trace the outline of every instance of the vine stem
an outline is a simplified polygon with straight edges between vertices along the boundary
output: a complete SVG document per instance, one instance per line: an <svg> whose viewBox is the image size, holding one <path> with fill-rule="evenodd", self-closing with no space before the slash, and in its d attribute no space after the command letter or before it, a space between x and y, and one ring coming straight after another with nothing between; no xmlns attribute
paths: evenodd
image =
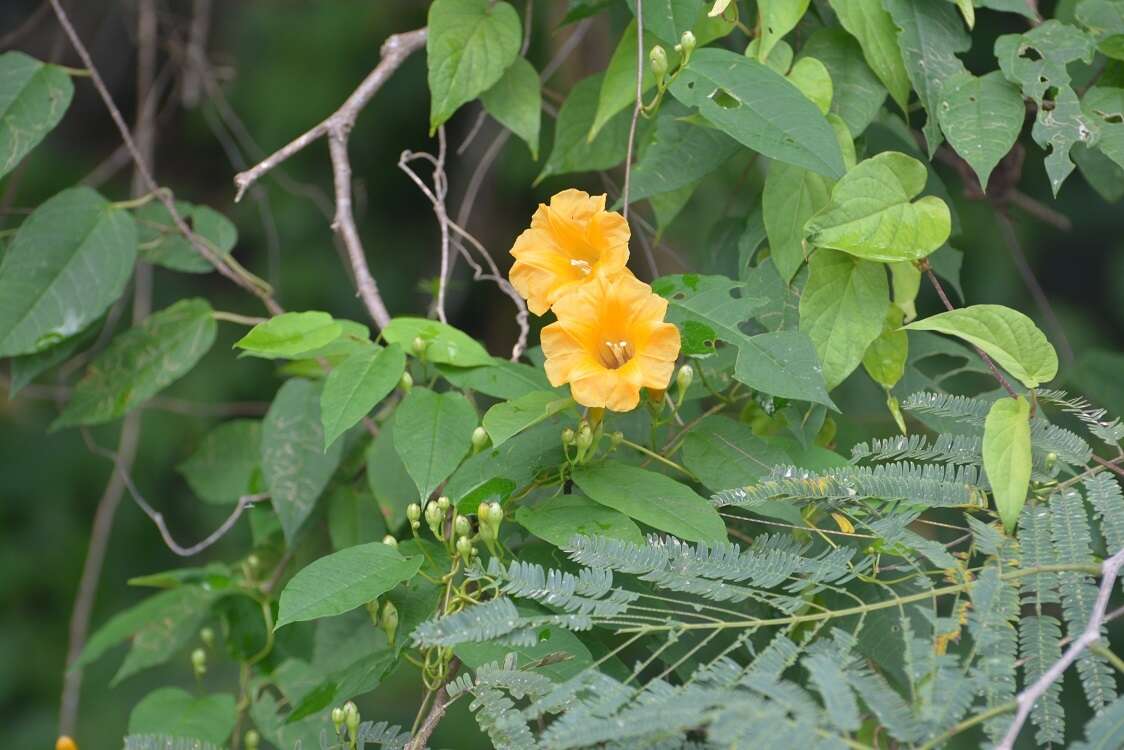
<svg viewBox="0 0 1124 750"><path fill-rule="evenodd" d="M1103 562L1100 568L1102 578L1095 603L1087 625L1082 633L1067 649L1063 655L1032 684L1016 696L1017 711L1014 720L1000 743L996 746L996 750L1012 750L1015 741L1037 700L1042 697L1053 683L1060 679L1066 670L1084 651L1100 641L1109 599L1124 562L1124 548Z"/></svg>
<svg viewBox="0 0 1124 750"><path fill-rule="evenodd" d="M637 56L636 97L632 113L628 137L622 198L623 207L622 214L627 223L629 216L631 169L635 138L639 117L643 104L644 43L643 32L643 0L635 0L635 13L637 36Z"/></svg>
<svg viewBox="0 0 1124 750"><path fill-rule="evenodd" d="M665 465L678 471L694 481L698 481L698 478L689 470L677 463L641 445L626 439L622 439L621 443Z"/></svg>
<svg viewBox="0 0 1124 750"><path fill-rule="evenodd" d="M999 370L989 355L977 346L973 345L973 347L999 383L1011 397L1017 399L1018 395L1005 377ZM936 276L927 260L922 260L919 265L927 276L945 307L948 311L952 311L956 308L951 302L939 280Z"/></svg>
<svg viewBox="0 0 1124 750"><path fill-rule="evenodd" d="M448 708L456 699L448 700L447 685L456 675L461 663L458 659L454 658L449 665L446 682L439 687L435 695L430 709L425 719L417 732L406 746L404 750L424 750L430 737L443 717Z"/></svg>

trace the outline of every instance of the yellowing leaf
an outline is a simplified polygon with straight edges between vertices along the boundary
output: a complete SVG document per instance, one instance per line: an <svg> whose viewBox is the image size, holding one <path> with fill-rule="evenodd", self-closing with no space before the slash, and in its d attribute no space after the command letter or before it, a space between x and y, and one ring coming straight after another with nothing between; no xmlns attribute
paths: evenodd
<svg viewBox="0 0 1124 750"><path fill-rule="evenodd" d="M1013 531L1026 499L1031 473L1032 459L1029 417L1029 401L1020 397L1015 399L1003 398L994 403L986 418L982 449L984 466L991 484L996 506L1004 526L1009 533Z"/></svg>
<svg viewBox="0 0 1124 750"><path fill-rule="evenodd" d="M933 195L911 202L924 188L927 178L926 166L916 159L898 152L884 152L859 163L837 182L832 190L830 204L804 225L809 244L840 250L864 259L888 262L922 259L943 245L951 233L951 217L947 204Z"/></svg>
<svg viewBox="0 0 1124 750"><path fill-rule="evenodd" d="M1030 318L1015 310L999 305L980 304L953 310L910 323L905 329L934 331L959 337L980 348L1029 389L1054 379L1057 373L1058 363L1056 352L1043 333Z"/></svg>

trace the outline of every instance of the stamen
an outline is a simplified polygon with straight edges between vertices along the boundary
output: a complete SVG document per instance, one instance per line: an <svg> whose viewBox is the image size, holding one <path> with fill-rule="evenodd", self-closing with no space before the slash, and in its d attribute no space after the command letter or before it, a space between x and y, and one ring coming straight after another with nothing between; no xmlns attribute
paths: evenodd
<svg viewBox="0 0 1124 750"><path fill-rule="evenodd" d="M611 369L616 369L623 366L632 358L633 354L632 348L628 341L622 340L617 342L605 341L604 343L609 353L609 357L604 359L604 363Z"/></svg>
<svg viewBox="0 0 1124 750"><path fill-rule="evenodd" d="M571 259L570 262L571 266L575 267L581 270L583 274L588 275L593 271L590 263L584 260L576 259Z"/></svg>

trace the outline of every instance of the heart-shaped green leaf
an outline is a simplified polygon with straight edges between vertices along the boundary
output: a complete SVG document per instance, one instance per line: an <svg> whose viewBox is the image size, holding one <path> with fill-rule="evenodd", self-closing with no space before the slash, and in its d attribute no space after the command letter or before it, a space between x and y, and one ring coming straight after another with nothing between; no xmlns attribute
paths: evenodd
<svg viewBox="0 0 1124 750"><path fill-rule="evenodd" d="M912 201L925 187L927 176L925 165L916 159L898 152L884 152L863 161L850 170L833 187L829 205L805 224L805 233L810 244L837 249L864 259L888 262L923 258L943 245L951 233L951 218L948 206L938 197L928 196Z"/></svg>

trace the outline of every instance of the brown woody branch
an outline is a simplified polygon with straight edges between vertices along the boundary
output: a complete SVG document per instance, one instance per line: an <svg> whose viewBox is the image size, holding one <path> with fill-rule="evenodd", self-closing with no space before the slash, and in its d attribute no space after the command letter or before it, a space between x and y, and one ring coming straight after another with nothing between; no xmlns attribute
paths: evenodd
<svg viewBox="0 0 1124 750"><path fill-rule="evenodd" d="M238 190L235 201L239 200L249 187L275 167L321 138L328 138L335 190L335 211L333 226L345 245L359 294L372 320L382 329L389 323L390 317L369 269L352 210L351 171L347 148L348 138L359 114L387 80L410 55L425 44L428 30L422 28L390 36L382 46L380 62L336 112L251 168L236 175L234 181Z"/></svg>

